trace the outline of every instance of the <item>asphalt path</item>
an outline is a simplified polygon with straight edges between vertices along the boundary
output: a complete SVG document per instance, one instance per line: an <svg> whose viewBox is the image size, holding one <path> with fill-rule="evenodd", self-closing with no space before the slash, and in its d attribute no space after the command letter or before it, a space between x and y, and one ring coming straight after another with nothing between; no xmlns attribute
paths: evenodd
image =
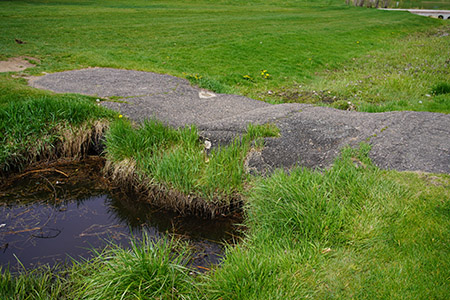
<svg viewBox="0 0 450 300"><path fill-rule="evenodd" d="M401 112L367 113L340 110L303 104L284 104L274 105L237 95L216 94L191 86L187 80L149 72L103 68L90 68L86 69L49 74L30 80L30 85L59 93L76 93L97 96L102 99L111 98L100 104L138 122L155 117L171 126L178 127L194 124L198 127L202 138L207 139L215 146L227 143L244 133L248 123L258 124L275 123L280 129L281 137L265 139L265 147L260 152L252 151L247 160L247 164L250 171L264 174L278 168L288 169L295 165L313 168L326 168L331 166L343 147L349 145L356 148L361 142L369 142L372 146L369 156L379 168L406 171L417 171L437 173L450 173L450 115L437 113L405 111Z"/></svg>

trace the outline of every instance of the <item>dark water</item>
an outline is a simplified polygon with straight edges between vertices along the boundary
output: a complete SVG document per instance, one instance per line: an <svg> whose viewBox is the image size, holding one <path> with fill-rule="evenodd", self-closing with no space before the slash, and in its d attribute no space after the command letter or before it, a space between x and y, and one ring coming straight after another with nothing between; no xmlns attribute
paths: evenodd
<svg viewBox="0 0 450 300"><path fill-rule="evenodd" d="M194 251L193 266L203 269L218 262L223 252L223 241L232 242L235 231L234 223L239 222L239 219L229 219L206 220L190 217L181 217L174 213L164 211L137 200L138 196L124 193L110 187L106 180L99 176L103 161L94 158L75 164L60 164L27 171L22 174L6 179L0 188L0 264L15 269L20 268L19 262L28 269L43 264L50 264L70 262L70 258L91 257L91 248L103 248L108 240L127 248L132 235L138 238L142 236L142 231L146 231L151 238L159 239L169 234L187 240Z"/></svg>

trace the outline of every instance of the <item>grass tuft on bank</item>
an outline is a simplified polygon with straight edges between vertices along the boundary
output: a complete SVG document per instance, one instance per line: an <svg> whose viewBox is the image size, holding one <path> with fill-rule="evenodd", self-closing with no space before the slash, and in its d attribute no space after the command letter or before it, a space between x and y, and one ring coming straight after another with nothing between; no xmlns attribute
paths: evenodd
<svg viewBox="0 0 450 300"><path fill-rule="evenodd" d="M55 95L29 88L25 88L15 80L8 79L0 82L0 173L19 169L30 163L47 158L66 155L71 156L78 156L92 144L94 140L98 140L105 125L100 120L113 119L114 113L96 105L92 97L76 95Z"/></svg>
<svg viewBox="0 0 450 300"><path fill-rule="evenodd" d="M112 124L106 135L106 157L110 163L108 167L111 177L118 182L132 182L137 186L156 193L155 189L165 191L166 197L159 197L153 201L159 201L161 205L166 206L184 213L195 212L212 216L225 212L240 201L248 175L244 168L244 161L255 140L261 145L261 138L279 135L278 128L272 124L260 125L249 125L246 133L241 138L237 138L229 145L210 148L207 141L202 144L195 126L186 127L178 129L171 128L156 120L149 120L136 127L127 120L118 120ZM141 183L146 182L146 187Z"/></svg>
<svg viewBox="0 0 450 300"><path fill-rule="evenodd" d="M199 295L195 278L189 274L190 270L187 266L190 254L188 249L180 241L163 239L159 241L153 241L144 233L141 241L132 239L130 249L123 249L116 245L102 252L97 252L93 260L76 265L74 275L78 277L76 290L80 292L76 297L79 299L196 299Z"/></svg>
<svg viewBox="0 0 450 300"><path fill-rule="evenodd" d="M69 281L60 276L57 271L47 266L45 266L32 270L23 270L18 273L13 273L7 268L0 268L0 299L63 299L68 292Z"/></svg>

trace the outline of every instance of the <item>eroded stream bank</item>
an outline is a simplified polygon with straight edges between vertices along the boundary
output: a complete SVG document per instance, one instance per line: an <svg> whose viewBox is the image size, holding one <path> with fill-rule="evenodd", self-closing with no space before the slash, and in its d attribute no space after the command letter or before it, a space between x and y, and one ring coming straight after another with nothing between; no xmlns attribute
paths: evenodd
<svg viewBox="0 0 450 300"><path fill-rule="evenodd" d="M0 264L14 269L19 267L18 259L27 269L43 264L63 263L69 261L69 256L75 258L91 256L91 248L103 248L108 241L127 247L131 236L140 237L145 230L153 240L160 239L168 233L186 240L192 246L194 254L192 265L203 270L211 264L218 263L223 252L222 242L226 241L230 242L234 239L236 232L235 224L240 222L239 216L209 220L192 217L185 217L153 207L147 203L137 200L139 196L114 187L100 174L105 161L98 157L91 157L78 162L62 162L51 165L43 165L8 177L0 186Z"/></svg>

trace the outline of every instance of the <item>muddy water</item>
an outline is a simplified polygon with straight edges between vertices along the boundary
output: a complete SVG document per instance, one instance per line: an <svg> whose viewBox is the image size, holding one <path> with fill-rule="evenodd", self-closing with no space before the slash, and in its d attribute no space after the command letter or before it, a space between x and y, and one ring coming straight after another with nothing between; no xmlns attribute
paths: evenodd
<svg viewBox="0 0 450 300"><path fill-rule="evenodd" d="M19 268L18 260L28 269L43 264L50 264L70 262L70 258L91 257L91 248L102 248L110 241L127 248L131 236L140 237L145 230L153 239L159 239L169 233L188 241L194 251L193 265L202 269L218 262L223 252L223 241L231 242L235 236L236 229L234 225L239 222L238 218L207 220L190 217L181 217L173 213L164 211L137 200L138 195L126 194L111 187L105 179L99 176L103 161L98 158L92 158L78 163L63 163L32 169L6 179L0 187L0 264L15 269Z"/></svg>

